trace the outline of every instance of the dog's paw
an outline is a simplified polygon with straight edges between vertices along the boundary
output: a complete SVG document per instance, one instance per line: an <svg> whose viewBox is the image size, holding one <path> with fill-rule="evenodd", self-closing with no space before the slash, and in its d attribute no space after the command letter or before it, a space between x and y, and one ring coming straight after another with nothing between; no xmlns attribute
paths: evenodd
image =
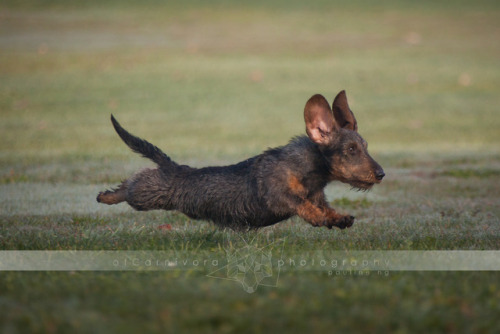
<svg viewBox="0 0 500 334"><path fill-rule="evenodd" d="M346 215L347 216L342 216L342 217L332 222L328 222L324 225L330 229L335 226L336 227L340 229L343 229L351 227L353 225L355 218L354 216Z"/></svg>
<svg viewBox="0 0 500 334"><path fill-rule="evenodd" d="M355 218L354 216L344 216L340 221L338 225L336 226L339 227L341 229L349 228L353 225Z"/></svg>

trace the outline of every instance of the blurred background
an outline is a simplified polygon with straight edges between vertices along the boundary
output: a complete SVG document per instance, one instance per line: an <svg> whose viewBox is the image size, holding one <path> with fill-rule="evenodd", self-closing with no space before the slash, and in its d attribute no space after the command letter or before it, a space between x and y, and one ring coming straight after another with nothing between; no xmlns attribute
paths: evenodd
<svg viewBox="0 0 500 334"><path fill-rule="evenodd" d="M345 89L363 135L375 156L384 157L420 154L497 153L500 140L500 42L500 6L497 1L294 1L275 0L269 1L133 1L93 0L79 2L57 1L3 1L0 5L0 133L0 153L6 174L13 163L49 160L71 161L126 158L131 156L111 127L109 116L112 112L125 128L159 146L175 159L197 165L237 161L273 146L285 144L292 136L304 134L303 107L310 95L321 93L331 101L340 90Z"/></svg>

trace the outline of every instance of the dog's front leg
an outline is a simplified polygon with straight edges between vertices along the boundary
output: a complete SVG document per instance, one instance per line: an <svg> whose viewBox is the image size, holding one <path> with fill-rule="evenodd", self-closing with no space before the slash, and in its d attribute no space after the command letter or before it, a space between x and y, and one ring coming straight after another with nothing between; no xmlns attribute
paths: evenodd
<svg viewBox="0 0 500 334"><path fill-rule="evenodd" d="M296 175L290 172L289 171L287 182L289 194L290 192L289 202L297 214L312 225L318 227L325 226L330 229L334 226L343 229L353 226L354 217L349 215L343 215L339 214L332 208L327 203L324 192L321 190L309 195L307 189Z"/></svg>
<svg viewBox="0 0 500 334"><path fill-rule="evenodd" d="M312 225L318 227L325 226L330 229L335 226L341 229L344 229L352 226L354 222L354 217L349 215L343 215L339 214L325 202L324 205L319 204L319 205L314 204L311 200L305 199L297 207L297 213L300 217L304 219Z"/></svg>

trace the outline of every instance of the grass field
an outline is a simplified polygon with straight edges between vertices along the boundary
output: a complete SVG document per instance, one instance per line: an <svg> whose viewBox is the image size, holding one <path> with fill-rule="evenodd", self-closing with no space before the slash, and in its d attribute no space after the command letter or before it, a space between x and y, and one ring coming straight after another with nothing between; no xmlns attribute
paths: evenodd
<svg viewBox="0 0 500 334"><path fill-rule="evenodd" d="M226 258L227 253L241 250L245 241L263 246L274 241L285 242L280 254L285 258L308 258L318 252L419 250L500 250L500 23L500 7L496 1L457 2L411 1L354 2L302 1L205 2L196 0L166 4L161 1L98 1L68 4L64 1L3 1L0 10L0 250L136 250L165 251L187 259ZM500 331L500 274L496 271L394 271L361 276L326 270L283 270L274 287L262 286L248 294L238 282L208 277L211 267L191 267L180 270L82 271L0 271L0 329L3 333L218 332L367 332L492 333ZM370 152L385 169L387 178L370 192L356 192L339 183L327 187L328 198L340 212L349 212L358 218L352 228L340 231L314 228L297 218L255 232L241 233L219 230L208 222L193 221L176 212L136 212L125 205L109 207L96 204L96 194L151 163L130 152L114 132L108 118L112 112L127 129L164 149L174 160L196 166L234 163L304 133L302 111L306 100L316 92L331 98L345 88L362 135L369 143Z"/></svg>

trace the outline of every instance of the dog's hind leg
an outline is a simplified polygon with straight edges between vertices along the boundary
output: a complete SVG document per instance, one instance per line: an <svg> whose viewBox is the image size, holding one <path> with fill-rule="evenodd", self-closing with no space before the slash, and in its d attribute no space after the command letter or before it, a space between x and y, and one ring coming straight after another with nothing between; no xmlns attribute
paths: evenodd
<svg viewBox="0 0 500 334"><path fill-rule="evenodd" d="M125 184L126 183L122 183L117 189L113 190L108 190L104 192L100 192L97 197L97 202L107 204L109 205L121 203L121 202L126 201L127 197L127 188Z"/></svg>

